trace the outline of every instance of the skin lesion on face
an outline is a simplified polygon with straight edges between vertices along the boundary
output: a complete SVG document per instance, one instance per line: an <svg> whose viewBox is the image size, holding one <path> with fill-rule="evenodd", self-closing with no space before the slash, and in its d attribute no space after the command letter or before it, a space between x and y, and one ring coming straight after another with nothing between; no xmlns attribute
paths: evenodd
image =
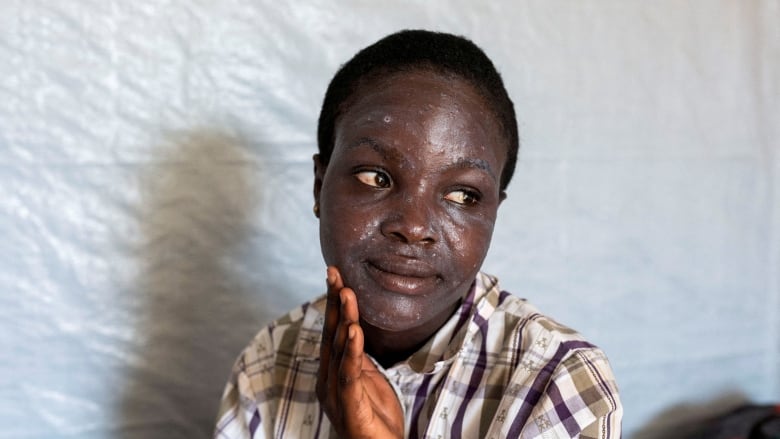
<svg viewBox="0 0 780 439"><path fill-rule="evenodd" d="M467 82L427 71L413 71L393 74L360 86L336 122L334 148L327 167L315 155L315 198L320 207L320 240L325 263L338 267L345 284L355 291L368 352L379 358L402 359L419 347L448 320L469 290L488 250L498 208L503 196L498 178L506 160L506 147L497 122L481 96Z"/></svg>

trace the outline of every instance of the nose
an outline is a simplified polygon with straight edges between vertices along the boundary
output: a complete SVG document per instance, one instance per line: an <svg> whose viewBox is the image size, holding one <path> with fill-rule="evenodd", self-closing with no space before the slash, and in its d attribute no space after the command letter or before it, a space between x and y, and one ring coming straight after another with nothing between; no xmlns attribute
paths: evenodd
<svg viewBox="0 0 780 439"><path fill-rule="evenodd" d="M418 200L413 197L398 195L396 203L392 203L390 212L382 222L381 227L382 234L387 237L409 244L431 244L437 241L435 229L437 229L434 217L430 207L422 200Z"/></svg>

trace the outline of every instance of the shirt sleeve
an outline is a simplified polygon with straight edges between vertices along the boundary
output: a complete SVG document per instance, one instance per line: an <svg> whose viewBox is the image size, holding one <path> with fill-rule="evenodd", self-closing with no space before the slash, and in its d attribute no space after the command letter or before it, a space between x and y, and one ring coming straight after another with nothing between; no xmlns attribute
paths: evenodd
<svg viewBox="0 0 780 439"><path fill-rule="evenodd" d="M606 357L600 349L590 346L576 348L565 353L560 350L566 347L560 347L554 351L562 354L560 360L555 359L558 355L548 358L548 362L534 365L529 361L527 365L516 370L489 431L488 438L552 439L620 439L622 416L623 411L613 373Z"/></svg>
<svg viewBox="0 0 780 439"><path fill-rule="evenodd" d="M536 431L540 437L595 439L619 439L621 435L622 407L613 373L606 357L599 349L593 348L574 351L570 356L559 363L552 375L543 395L533 410L531 417L533 424L530 428L525 429L523 437L537 437L531 431Z"/></svg>

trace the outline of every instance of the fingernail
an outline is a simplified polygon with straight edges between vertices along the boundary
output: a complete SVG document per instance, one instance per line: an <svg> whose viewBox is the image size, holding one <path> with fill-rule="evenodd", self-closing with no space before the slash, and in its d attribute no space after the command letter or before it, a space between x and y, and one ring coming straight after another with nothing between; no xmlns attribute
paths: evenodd
<svg viewBox="0 0 780 439"><path fill-rule="evenodd" d="M354 339L354 338L356 334L354 326L349 326L348 333L348 339L350 340Z"/></svg>

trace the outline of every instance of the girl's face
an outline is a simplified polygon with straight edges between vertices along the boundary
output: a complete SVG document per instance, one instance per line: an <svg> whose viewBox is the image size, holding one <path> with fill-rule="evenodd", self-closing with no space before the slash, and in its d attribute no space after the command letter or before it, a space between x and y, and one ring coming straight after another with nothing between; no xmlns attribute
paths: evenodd
<svg viewBox="0 0 780 439"><path fill-rule="evenodd" d="M392 74L362 85L351 98L348 107L336 121L331 161L325 167L315 156L315 197L320 206L320 236L322 252L326 263L338 267L346 285L356 292L362 323L384 332L418 331L445 321L468 291L487 253L499 204L503 197L499 182L506 159L506 147L497 122L483 98L465 81L422 70Z"/></svg>

